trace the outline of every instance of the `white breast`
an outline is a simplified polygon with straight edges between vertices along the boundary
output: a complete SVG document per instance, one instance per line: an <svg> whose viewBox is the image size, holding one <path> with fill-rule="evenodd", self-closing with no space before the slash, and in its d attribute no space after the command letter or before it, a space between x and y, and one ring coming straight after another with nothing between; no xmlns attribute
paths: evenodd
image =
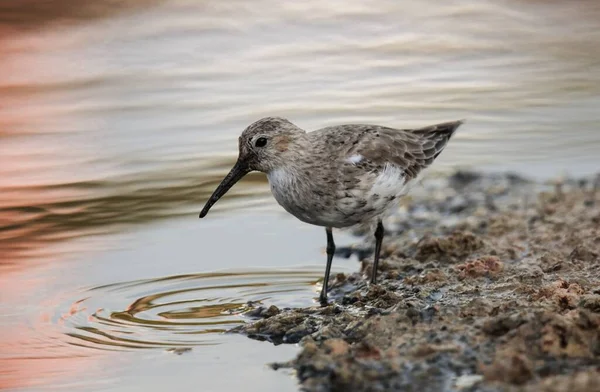
<svg viewBox="0 0 600 392"><path fill-rule="evenodd" d="M282 168L271 170L267 175L268 180L272 188L286 188L292 185L293 180L293 176L284 169Z"/></svg>
<svg viewBox="0 0 600 392"><path fill-rule="evenodd" d="M277 202L288 212L304 222L323 226L328 225L326 221L327 211L320 211L308 208L311 201L306 198L311 196L302 195L299 191L298 180L294 175L294 172L281 168L270 171L267 175L270 185L272 193Z"/></svg>
<svg viewBox="0 0 600 392"><path fill-rule="evenodd" d="M287 209L293 201L290 198L291 188L295 179L291 173L282 168L278 168L271 171L267 174L267 176L271 189L273 195L278 203Z"/></svg>

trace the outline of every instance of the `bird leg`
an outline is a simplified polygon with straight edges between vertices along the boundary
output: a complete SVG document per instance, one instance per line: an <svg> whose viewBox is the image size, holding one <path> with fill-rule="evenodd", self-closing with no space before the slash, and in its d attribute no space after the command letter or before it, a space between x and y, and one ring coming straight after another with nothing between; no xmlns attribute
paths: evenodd
<svg viewBox="0 0 600 392"><path fill-rule="evenodd" d="M326 229L327 241L326 254L327 252L327 261L324 279L322 289L320 295L319 300L322 306L327 305L327 298L328 284L332 262L333 256L335 252L335 245L333 237L331 228L327 227Z"/></svg>
<svg viewBox="0 0 600 392"><path fill-rule="evenodd" d="M375 249L374 260L372 270L371 280L371 284L376 284L377 275L377 271L378 265L381 249L382 240L384 235L384 228L381 220L379 220L374 234L375 238Z"/></svg>

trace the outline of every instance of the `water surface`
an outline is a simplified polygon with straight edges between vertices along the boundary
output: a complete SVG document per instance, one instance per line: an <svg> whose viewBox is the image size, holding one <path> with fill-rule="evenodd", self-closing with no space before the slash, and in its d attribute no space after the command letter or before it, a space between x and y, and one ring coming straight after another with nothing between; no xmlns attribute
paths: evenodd
<svg viewBox="0 0 600 392"><path fill-rule="evenodd" d="M489 170L509 169L542 178L564 173L584 175L598 170L600 107L600 6L594 1L456 0L442 3L433 1L323 2L229 1L143 0L85 2L28 0L2 3L0 13L0 388L34 390L75 387L79 390L163 390L170 386L216 390L295 390L294 376L267 371L265 362L292 358L295 346L276 347L221 333L231 326L248 321L242 315L248 301L284 307L313 305L324 263L322 229L305 225L285 216L270 198L263 174L252 175L235 187L202 222L196 218L200 207L235 160L238 134L250 123L268 114L286 117L307 130L353 121L406 128L466 117L467 122L434 166L439 171L463 166ZM338 270L356 270L356 260L335 260ZM338 243L352 243L355 239L342 235Z"/></svg>

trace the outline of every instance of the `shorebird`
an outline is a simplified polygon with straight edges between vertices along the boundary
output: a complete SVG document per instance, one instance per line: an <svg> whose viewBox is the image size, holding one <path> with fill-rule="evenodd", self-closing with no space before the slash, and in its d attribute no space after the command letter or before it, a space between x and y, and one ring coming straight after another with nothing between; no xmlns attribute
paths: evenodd
<svg viewBox="0 0 600 392"><path fill-rule="evenodd" d="M239 138L239 155L236 163L218 186L206 203L198 217L203 218L209 210L234 184L252 170L266 173L272 193L277 202L288 212L304 222L325 227L327 242L326 250L327 261L322 289L319 298L322 305L327 304L328 281L335 248L332 229L368 224L374 226L375 250L370 282L375 285L384 231L382 220L397 204L397 199L405 195L421 173L430 165L446 146L450 138L463 121L448 122L417 129L395 129L376 125L356 124L334 126L307 132L285 119L277 117L267 117L253 123L244 130Z"/></svg>

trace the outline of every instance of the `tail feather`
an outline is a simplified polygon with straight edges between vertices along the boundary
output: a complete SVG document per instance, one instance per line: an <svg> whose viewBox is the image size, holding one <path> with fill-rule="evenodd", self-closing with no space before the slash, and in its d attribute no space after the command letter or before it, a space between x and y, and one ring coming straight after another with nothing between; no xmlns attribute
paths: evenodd
<svg viewBox="0 0 600 392"><path fill-rule="evenodd" d="M465 120L458 120L460 121L447 122L413 130L412 133L420 136L423 143L423 148L426 153L429 152L428 157L429 164L436 158L439 156L458 127L463 124Z"/></svg>
<svg viewBox="0 0 600 392"><path fill-rule="evenodd" d="M430 138L433 136L438 136L436 137L444 136L451 137L458 127L463 124L466 120L461 120L450 122L441 123L426 127L412 130L412 133Z"/></svg>

